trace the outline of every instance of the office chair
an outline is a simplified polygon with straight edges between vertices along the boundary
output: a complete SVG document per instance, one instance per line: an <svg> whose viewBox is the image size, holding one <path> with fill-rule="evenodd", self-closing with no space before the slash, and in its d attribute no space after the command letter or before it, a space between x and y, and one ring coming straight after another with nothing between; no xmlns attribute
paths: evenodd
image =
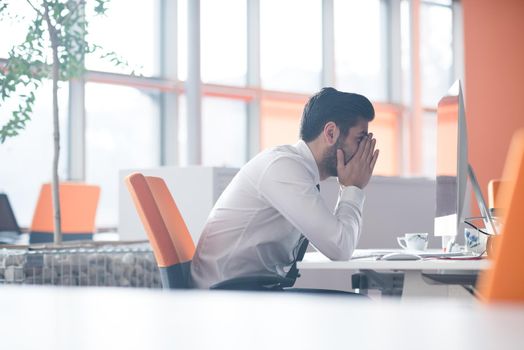
<svg viewBox="0 0 524 350"><path fill-rule="evenodd" d="M96 213L100 192L100 187L81 183L61 182L59 186L60 198L62 238L63 241L84 240L91 240L95 231L95 223ZM47 183L42 185L33 217L30 229L30 243L47 243L53 241L54 225L54 217L52 199L51 184Z"/></svg>
<svg viewBox="0 0 524 350"><path fill-rule="evenodd" d="M524 267L522 251L524 247L524 236L522 231L524 226L524 128L514 134L506 160L504 172L504 181L500 190L500 202L503 209L504 224L500 235L497 239L491 267L481 275L478 285L478 290L482 300L489 303L498 302L524 302Z"/></svg>
<svg viewBox="0 0 524 350"><path fill-rule="evenodd" d="M162 285L163 289L180 289L191 288L190 275L190 265L195 252L195 246L182 216L163 179L156 177L144 176L140 173L134 173L126 177L125 181L150 242L159 268ZM280 276L250 276L236 278L221 282L211 287L211 289L244 290L268 290L276 287L293 285L294 281Z"/></svg>

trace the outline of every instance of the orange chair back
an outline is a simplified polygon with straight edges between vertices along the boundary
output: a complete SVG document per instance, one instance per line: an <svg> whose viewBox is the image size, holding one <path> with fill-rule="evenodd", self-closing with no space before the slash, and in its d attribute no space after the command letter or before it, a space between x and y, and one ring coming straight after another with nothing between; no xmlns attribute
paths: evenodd
<svg viewBox="0 0 524 350"><path fill-rule="evenodd" d="M128 176L125 181L134 202L151 244L159 267L166 267L187 262L192 260L195 250L195 245L184 221L165 183L161 178L153 177L146 177L139 173L135 173Z"/></svg>
<svg viewBox="0 0 524 350"><path fill-rule="evenodd" d="M96 212L100 195L100 187L81 183L63 182L59 185L61 216L61 226L63 234L86 234L95 232L95 226ZM54 226L51 184L47 183L42 185L30 229L31 232L54 233Z"/></svg>
<svg viewBox="0 0 524 350"><path fill-rule="evenodd" d="M524 246L524 129L517 132L513 137L505 164L504 175L504 181L500 190L500 202L503 209L503 226L501 234L496 245L491 268L479 277L479 292L484 302L524 302L524 256L523 252Z"/></svg>

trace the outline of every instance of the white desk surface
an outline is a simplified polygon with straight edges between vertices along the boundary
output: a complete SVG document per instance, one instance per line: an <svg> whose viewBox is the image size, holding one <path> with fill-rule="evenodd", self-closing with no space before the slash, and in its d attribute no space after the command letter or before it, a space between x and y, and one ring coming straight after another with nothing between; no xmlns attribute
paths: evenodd
<svg viewBox="0 0 524 350"><path fill-rule="evenodd" d="M347 261L332 261L318 252L311 252L306 254L302 262L299 262L297 266L300 269L320 269L343 270L357 270L361 269L380 270L444 270L448 271L467 270L483 270L489 267L490 262L486 259L478 260L459 260L437 259L430 259L406 261L391 261L377 260L374 258L360 258ZM363 250L358 250L359 255L363 253Z"/></svg>
<svg viewBox="0 0 524 350"><path fill-rule="evenodd" d="M375 301L352 297L253 292L189 291L166 292L145 290L98 288L60 288L19 286L15 287L3 286L0 290L0 324L2 349L103 349L156 349L356 349L423 349L428 350L459 349L463 350L504 349L521 349L524 342L524 305L492 306L451 302L438 299L398 302L391 300Z"/></svg>

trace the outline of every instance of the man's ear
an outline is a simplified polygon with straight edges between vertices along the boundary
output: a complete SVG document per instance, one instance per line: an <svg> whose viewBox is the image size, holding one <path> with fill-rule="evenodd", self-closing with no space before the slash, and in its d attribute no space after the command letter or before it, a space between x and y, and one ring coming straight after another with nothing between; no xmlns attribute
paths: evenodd
<svg viewBox="0 0 524 350"><path fill-rule="evenodd" d="M335 144L338 138L340 131L336 124L335 123L330 121L331 122L326 123L323 130L324 138L325 139L327 144L331 145Z"/></svg>

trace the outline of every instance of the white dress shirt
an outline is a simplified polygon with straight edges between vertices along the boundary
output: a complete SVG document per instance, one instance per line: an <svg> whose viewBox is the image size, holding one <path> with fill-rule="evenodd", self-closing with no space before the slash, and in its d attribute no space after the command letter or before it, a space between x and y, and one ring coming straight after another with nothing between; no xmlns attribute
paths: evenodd
<svg viewBox="0 0 524 350"><path fill-rule="evenodd" d="M198 243L191 267L191 275L194 288L208 288L216 283L237 277L267 275L277 275L285 276L294 260L302 233L322 254L333 260L348 260L356 246L361 230L361 214L365 195L361 189L353 186L341 188L334 213L329 210L316 187L319 182L319 171L312 153L304 141L300 141L296 144L276 147L262 152L246 164L237 174L219 198L210 214Z"/></svg>

